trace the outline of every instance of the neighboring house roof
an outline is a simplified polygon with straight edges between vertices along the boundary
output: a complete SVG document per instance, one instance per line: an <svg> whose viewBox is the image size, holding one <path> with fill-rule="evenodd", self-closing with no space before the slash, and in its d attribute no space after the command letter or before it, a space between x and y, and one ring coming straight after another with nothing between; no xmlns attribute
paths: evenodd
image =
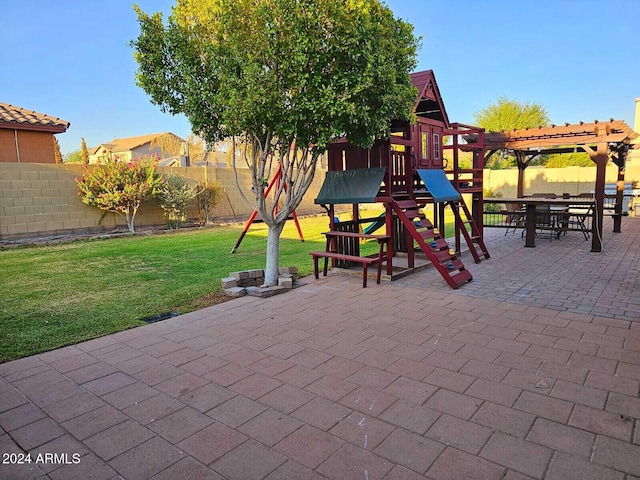
<svg viewBox="0 0 640 480"><path fill-rule="evenodd" d="M108 142L103 143L93 149L92 154L98 153L100 149L107 149L113 152L122 152L129 151L146 144L159 137L166 135L175 135L169 132L163 132L161 133L157 133L134 137L123 138L119 139L114 139Z"/></svg>
<svg viewBox="0 0 640 480"><path fill-rule="evenodd" d="M54 133L62 133L66 131L70 125L70 122L51 116L6 103L0 102L0 128L39 131Z"/></svg>

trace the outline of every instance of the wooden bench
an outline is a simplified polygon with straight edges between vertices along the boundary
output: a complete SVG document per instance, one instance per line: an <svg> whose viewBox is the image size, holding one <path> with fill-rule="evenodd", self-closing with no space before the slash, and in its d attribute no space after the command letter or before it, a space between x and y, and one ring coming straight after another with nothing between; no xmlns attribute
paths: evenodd
<svg viewBox="0 0 640 480"><path fill-rule="evenodd" d="M326 250L322 252L310 252L314 262L314 275L317 280L319 277L319 267L318 262L319 258L324 258L323 276L327 276L328 258L362 264L363 268L363 289L367 286L368 266L375 263L377 264L377 272L376 283L380 284L382 264L385 256L385 251L384 247L389 241L389 236L383 235L375 235L345 232L330 231L332 232L325 232L326 238ZM343 254L335 251L335 238L355 238L374 239L378 241L379 245L379 251L377 257L365 257Z"/></svg>

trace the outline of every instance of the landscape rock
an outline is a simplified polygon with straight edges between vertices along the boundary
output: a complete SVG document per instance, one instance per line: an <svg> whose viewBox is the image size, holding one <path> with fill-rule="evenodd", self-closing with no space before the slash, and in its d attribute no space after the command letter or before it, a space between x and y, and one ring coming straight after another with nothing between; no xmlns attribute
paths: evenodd
<svg viewBox="0 0 640 480"><path fill-rule="evenodd" d="M227 295L234 297L239 297L243 296L247 294L247 289L246 289L242 287L231 287L233 288L228 288L223 290L223 292Z"/></svg>

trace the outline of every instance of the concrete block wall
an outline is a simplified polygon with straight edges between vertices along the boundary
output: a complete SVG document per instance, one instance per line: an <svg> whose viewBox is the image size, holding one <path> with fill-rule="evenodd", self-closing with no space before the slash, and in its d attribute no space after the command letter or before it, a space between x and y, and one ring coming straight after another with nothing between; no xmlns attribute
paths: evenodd
<svg viewBox="0 0 640 480"><path fill-rule="evenodd" d="M59 232L85 228L94 225L98 222L91 221L91 209L81 203L76 194L77 190L74 180L74 173L69 171L65 167L53 164L33 164L1 163L0 168L0 237L25 236L35 235L43 231Z"/></svg>
<svg viewBox="0 0 640 480"><path fill-rule="evenodd" d="M113 213L106 214L81 202L74 178L83 175L83 165L68 165L0 162L0 239L8 240L21 238L65 234L80 234L127 229L123 218ZM252 207L244 201L235 183L233 170L229 168L207 167L165 167L158 169L163 173L178 173L195 183L207 180L218 180L226 191L214 211L214 217L219 220L245 221L252 212ZM548 192L577 194L594 189L596 171L595 167L571 167L559 169L548 169L541 167L530 167L525 170L525 194ZM516 196L517 169L504 170L484 170L484 186L509 197ZM136 219L136 228L167 225L157 201L153 200L141 206ZM314 214L323 213L322 209L314 203L325 176L324 170L318 170L311 186L298 210L298 214ZM243 191L248 198L252 196L249 170L239 170L238 175ZM626 182L640 182L640 166L630 161L626 170ZM607 170L607 183L615 182L617 178L617 168L611 165ZM189 220L196 221L199 214L194 203L188 210Z"/></svg>
<svg viewBox="0 0 640 480"><path fill-rule="evenodd" d="M68 165L0 162L0 239L7 240L32 237L66 234L81 234L105 232L116 230L126 231L125 219L114 213L106 213L81 203L75 178L82 176L85 168L81 165ZM226 192L214 210L214 218L219 219L245 221L254 209L242 199L235 182L232 169L212 167L163 167L158 170L162 173L177 173L196 183L206 180L219 180ZM138 212L135 223L137 228L166 226L162 211L155 199L143 204ZM300 214L322 213L321 208L313 203L324 179L324 171L318 171L315 179L298 210ZM239 181L246 195L251 198L251 184L249 172L240 170ZM190 221L198 221L199 213L194 201L186 213Z"/></svg>
<svg viewBox="0 0 640 480"><path fill-rule="evenodd" d="M536 167L531 166L524 170L524 194L529 195L535 193L554 193L558 194L569 193L573 195L589 192L595 188L596 167L571 167L552 169L554 168ZM518 173L517 169L509 169L505 170L484 170L484 189L491 189L502 194L506 198L516 197L517 191L517 183ZM625 172L625 182L640 182L640 164L628 163ZM606 183L616 183L618 170L615 165L607 166L606 177Z"/></svg>

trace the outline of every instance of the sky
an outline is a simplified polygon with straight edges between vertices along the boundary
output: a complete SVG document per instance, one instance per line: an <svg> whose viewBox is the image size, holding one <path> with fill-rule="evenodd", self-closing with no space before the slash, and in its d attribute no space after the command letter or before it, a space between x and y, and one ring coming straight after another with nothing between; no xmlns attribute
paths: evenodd
<svg viewBox="0 0 640 480"><path fill-rule="evenodd" d="M524 103L535 101L546 108L553 123L621 119L633 126L636 97L640 97L640 0L387 0L387 4L397 16L413 24L416 35L423 37L416 71L433 69L450 121L473 124L474 113L494 103L502 96ZM118 138L170 131L184 138L190 133L190 126L187 118L163 113L135 83L136 64L129 43L140 32L130 0L0 0L0 101L63 119L71 123L67 132L57 135L63 154L79 149L83 137L90 147ZM138 5L147 13L162 11L166 17L175 1L168 0L137 0Z"/></svg>

